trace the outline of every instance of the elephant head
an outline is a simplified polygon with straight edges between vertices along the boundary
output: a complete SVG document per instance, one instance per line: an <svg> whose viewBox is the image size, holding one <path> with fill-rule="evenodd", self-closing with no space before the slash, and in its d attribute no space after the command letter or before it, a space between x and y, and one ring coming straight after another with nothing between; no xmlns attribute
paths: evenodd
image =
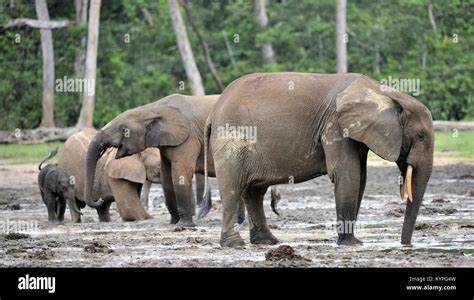
<svg viewBox="0 0 474 300"><path fill-rule="evenodd" d="M75 197L74 182L73 178L63 171L58 168L55 173L57 179L54 184L54 187L52 187L52 191L62 196L67 203L69 207L69 209L81 215L82 214L76 205Z"/></svg>
<svg viewBox="0 0 474 300"><path fill-rule="evenodd" d="M142 152L118 159L115 158L117 149L113 149L108 155L104 168L105 174L112 178L125 179L129 181L143 184L147 180L154 183L160 183L160 164L161 162L159 149L153 148L147 148Z"/></svg>
<svg viewBox="0 0 474 300"><path fill-rule="evenodd" d="M433 161L434 139L432 117L430 111L422 104L412 97L397 91L393 91L366 76L362 76L351 84L341 93L337 97L337 105L338 121L346 136L363 143L369 147L374 153L387 160L396 162L401 172L402 178L400 186L402 200L407 190L408 199L402 231L401 242L406 245L410 244L418 212L432 171Z"/></svg>
<svg viewBox="0 0 474 300"><path fill-rule="evenodd" d="M105 150L110 147L117 148L115 157L118 159L138 153L142 152L146 147L176 146L180 145L188 138L191 129L188 119L176 108L165 104L161 104L157 102L126 111L116 117L99 131L89 145L86 158L86 169L84 197L87 204L92 207L100 207L103 202L102 198L95 202L91 198L92 191L96 166L98 160Z"/></svg>
<svg viewBox="0 0 474 300"><path fill-rule="evenodd" d="M153 183L161 183L161 161L160 152L158 148L147 148L140 153L140 158L145 168L146 172L146 179Z"/></svg>

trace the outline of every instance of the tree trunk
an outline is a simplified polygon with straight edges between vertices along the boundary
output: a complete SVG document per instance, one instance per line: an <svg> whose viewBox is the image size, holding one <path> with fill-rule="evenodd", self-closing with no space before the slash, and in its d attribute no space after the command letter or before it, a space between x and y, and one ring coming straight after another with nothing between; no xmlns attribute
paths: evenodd
<svg viewBox="0 0 474 300"><path fill-rule="evenodd" d="M255 6L256 14L254 20L256 27L260 30L265 30L268 26L268 17L266 11L266 0L255 0ZM274 53L271 42L266 42L262 47L262 60L263 64L275 64L276 62Z"/></svg>
<svg viewBox="0 0 474 300"><path fill-rule="evenodd" d="M74 72L76 78L84 78L85 65L86 45L86 36L84 35L81 39L80 43L75 55ZM87 16L88 0L74 0L76 15L76 24L81 25L81 26L87 24Z"/></svg>
<svg viewBox="0 0 474 300"><path fill-rule="evenodd" d="M234 69L237 69L236 63L234 58L234 54L231 46L227 36L225 30L222 30L222 34L224 39L225 44L229 57L231 61L231 63Z"/></svg>
<svg viewBox="0 0 474 300"><path fill-rule="evenodd" d="M346 23L346 0L337 0L336 11L336 40L337 62L337 73L347 73L347 44Z"/></svg>
<svg viewBox="0 0 474 300"><path fill-rule="evenodd" d="M206 63L214 81L221 92L226 88L223 84L218 72L217 71L212 60L207 42L201 34L197 27L197 26L194 22L192 15L189 9L189 5L188 0L183 0L182 5L185 10L186 15L194 33L195 33L198 38L204 53L205 57Z"/></svg>
<svg viewBox="0 0 474 300"><path fill-rule="evenodd" d="M8 21L3 27L6 28L21 26L27 26L32 28L43 29L54 29L67 27L71 25L73 23L69 20L51 21L40 20L36 19L22 18L16 18L18 19L13 19Z"/></svg>
<svg viewBox="0 0 474 300"><path fill-rule="evenodd" d="M380 72L380 52L378 47L375 47L374 52L373 69L373 73L375 74L379 74Z"/></svg>
<svg viewBox="0 0 474 300"><path fill-rule="evenodd" d="M434 18L433 11L432 2L430 1L428 1L428 14L430 23L434 32L436 33L437 29L436 23Z"/></svg>
<svg viewBox="0 0 474 300"><path fill-rule="evenodd" d="M89 18L87 44L85 70L85 81L91 80L93 83L92 91L85 91L84 94L83 102L81 111L77 125L78 128L89 127L93 127L93 118L95 99L96 68L97 60L99 30L100 10L101 0L91 0L89 12Z"/></svg>
<svg viewBox="0 0 474 300"><path fill-rule="evenodd" d="M53 45L52 29L40 29L43 66L43 81L42 104L42 119L39 127L54 127L54 80L55 74ZM35 0L35 5L37 14L39 21L49 22L50 20L46 0Z"/></svg>
<svg viewBox="0 0 474 300"><path fill-rule="evenodd" d="M176 38L178 46L181 56L183 64L189 83L190 88L193 95L204 95L205 93L202 81L201 75L197 67L194 57L187 34L181 14L178 2L178 0L168 0L169 12Z"/></svg>

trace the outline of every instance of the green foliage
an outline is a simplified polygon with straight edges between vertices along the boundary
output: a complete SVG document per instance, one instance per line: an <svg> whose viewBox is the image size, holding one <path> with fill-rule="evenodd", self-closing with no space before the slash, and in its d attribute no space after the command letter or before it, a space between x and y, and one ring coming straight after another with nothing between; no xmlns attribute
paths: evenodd
<svg viewBox="0 0 474 300"><path fill-rule="evenodd" d="M348 2L347 10L349 71L367 74L377 79L392 78L420 78L422 93L417 97L430 108L435 119L474 119L474 70L472 49L474 49L474 2L461 0L431 0L437 31L433 30L428 15L428 0L359 0ZM335 0L268 1L267 10L270 22L268 29L259 31L254 24L254 1L244 0L192 0L191 7L192 16L209 46L214 63L225 85L243 75L254 72L290 71L326 73L335 73ZM147 1L103 0L101 9L96 98L94 125L100 127L124 110L151 102L173 93L190 93L187 83L184 90L179 89L180 81L187 82L169 16L166 0ZM0 28L0 130L37 127L41 120L42 62L39 30L25 27ZM68 28L53 29L56 78L74 78L74 59L82 37L88 33L85 26L74 25ZM57 93L55 95L55 120L59 127L75 125L81 107L82 93ZM25 0L15 0L15 8L8 8L8 1L0 2L0 23L4 24L10 19L21 17L36 18L34 2ZM189 25L187 31L208 94L220 93L207 68L202 50ZM75 19L74 5L70 1L47 0L50 14L52 20ZM261 60L261 45L271 41L278 64L263 66ZM151 14L153 25L149 24L144 15L144 8ZM22 39L20 43L15 42L18 33ZM379 59L378 68L375 58L378 51ZM226 45L225 38L229 43L230 51Z"/></svg>

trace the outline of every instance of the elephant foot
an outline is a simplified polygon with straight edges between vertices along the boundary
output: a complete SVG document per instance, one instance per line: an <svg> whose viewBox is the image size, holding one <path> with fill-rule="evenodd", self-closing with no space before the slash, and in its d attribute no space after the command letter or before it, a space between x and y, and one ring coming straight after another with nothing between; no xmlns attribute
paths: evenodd
<svg viewBox="0 0 474 300"><path fill-rule="evenodd" d="M245 243L238 233L235 233L231 235L227 235L223 233L222 235L221 233L221 238L220 243L221 247L225 247L234 248L241 247L245 245Z"/></svg>
<svg viewBox="0 0 474 300"><path fill-rule="evenodd" d="M53 221L49 221L47 222L51 225L63 225L64 223L64 221L54 220Z"/></svg>
<svg viewBox="0 0 474 300"><path fill-rule="evenodd" d="M362 245L363 243L362 241L358 239L352 234L342 234L338 236L337 244L340 245L354 246L355 245Z"/></svg>
<svg viewBox="0 0 474 300"><path fill-rule="evenodd" d="M178 228L196 227L196 225L193 221L192 218L180 218L178 222L175 225L175 229Z"/></svg>
<svg viewBox="0 0 474 300"><path fill-rule="evenodd" d="M250 231L250 242L253 244L259 244L274 245L279 243L280 241L267 229L269 228L263 228L258 229L254 227Z"/></svg>
<svg viewBox="0 0 474 300"><path fill-rule="evenodd" d="M152 219L152 216L147 213L146 213L142 215L141 215L136 218L137 221L143 220Z"/></svg>
<svg viewBox="0 0 474 300"><path fill-rule="evenodd" d="M179 216L177 216L171 215L170 224L174 225L178 223L179 221Z"/></svg>
<svg viewBox="0 0 474 300"><path fill-rule="evenodd" d="M137 215L122 215L121 217L124 222L132 222L144 220L153 218L152 217L152 216L145 212ZM110 215L108 220L110 221ZM104 221L107 222L109 221Z"/></svg>

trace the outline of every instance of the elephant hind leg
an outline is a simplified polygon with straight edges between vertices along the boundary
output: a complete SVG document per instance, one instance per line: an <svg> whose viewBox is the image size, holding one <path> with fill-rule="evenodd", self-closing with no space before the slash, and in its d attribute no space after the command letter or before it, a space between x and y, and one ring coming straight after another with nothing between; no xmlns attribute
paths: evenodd
<svg viewBox="0 0 474 300"><path fill-rule="evenodd" d="M232 172L227 169L220 173L216 170L220 177L222 173L222 178L218 181L221 199L222 199L223 213L221 228L221 234L220 243L222 247L237 247L242 246L245 244L239 233L238 218L238 208L242 201L241 195L243 194L243 188L239 188L235 186L233 181L225 173Z"/></svg>
<svg viewBox="0 0 474 300"><path fill-rule="evenodd" d="M279 243L279 241L270 231L267 224L263 204L263 199L266 192L267 188L248 187L245 192L243 196L245 204L246 205L249 217L250 236L250 240L252 244L264 244L273 245Z"/></svg>

